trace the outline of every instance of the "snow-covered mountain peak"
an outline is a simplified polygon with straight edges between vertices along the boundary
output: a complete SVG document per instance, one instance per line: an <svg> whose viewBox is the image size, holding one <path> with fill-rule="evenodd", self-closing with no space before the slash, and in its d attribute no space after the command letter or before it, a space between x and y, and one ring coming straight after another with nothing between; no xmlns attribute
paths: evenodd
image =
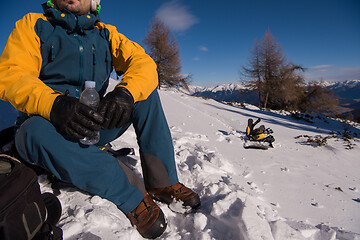
<svg viewBox="0 0 360 240"><path fill-rule="evenodd" d="M360 80L344 80L346 81L332 82L326 81L322 81L321 84L325 87L335 88L342 87L346 87L351 88L355 87L360 86Z"/></svg>
<svg viewBox="0 0 360 240"><path fill-rule="evenodd" d="M244 84L236 83L231 83L229 84L224 84L218 85L212 88L206 88L207 91L215 92L222 91L231 91L244 89L246 88Z"/></svg>

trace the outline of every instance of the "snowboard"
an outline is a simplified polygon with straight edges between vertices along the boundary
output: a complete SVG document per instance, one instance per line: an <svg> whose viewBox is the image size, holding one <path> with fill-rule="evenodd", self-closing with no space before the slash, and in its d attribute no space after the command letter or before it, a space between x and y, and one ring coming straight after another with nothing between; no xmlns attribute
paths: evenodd
<svg viewBox="0 0 360 240"><path fill-rule="evenodd" d="M246 139L244 144L243 145L244 148L247 149L251 149L268 150L269 148L273 148L272 144L267 142L251 141L247 139Z"/></svg>
<svg viewBox="0 0 360 240"><path fill-rule="evenodd" d="M244 148L247 149L255 149L266 150L270 148L270 146L262 144L255 143L252 143L248 144L244 144Z"/></svg>

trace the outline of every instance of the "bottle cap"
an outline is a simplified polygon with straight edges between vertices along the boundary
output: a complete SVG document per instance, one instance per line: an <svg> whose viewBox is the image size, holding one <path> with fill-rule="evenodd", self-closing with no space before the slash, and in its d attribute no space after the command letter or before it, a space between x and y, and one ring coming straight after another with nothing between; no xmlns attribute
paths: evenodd
<svg viewBox="0 0 360 240"><path fill-rule="evenodd" d="M96 83L94 82L96 81L85 81L85 88L95 88Z"/></svg>

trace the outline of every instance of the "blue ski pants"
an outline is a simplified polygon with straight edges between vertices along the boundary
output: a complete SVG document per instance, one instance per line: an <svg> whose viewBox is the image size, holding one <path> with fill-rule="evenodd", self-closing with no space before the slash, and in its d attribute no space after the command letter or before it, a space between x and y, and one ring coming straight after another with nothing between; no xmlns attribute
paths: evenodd
<svg viewBox="0 0 360 240"><path fill-rule="evenodd" d="M127 213L136 208L144 196L145 188L158 188L172 185L178 182L172 140L168 125L163 111L157 90L154 90L147 99L136 103L129 123L118 129L100 130L100 141L97 145L85 146L58 133L53 125L47 120L39 116L33 116L27 119L19 128L15 136L16 148L21 158L31 164L36 165L48 170L61 180L65 182L69 182L93 195L97 195L111 201L119 207L123 212ZM134 127L140 151L140 156L143 175L143 180L139 179L133 171L114 157L98 148L122 135L132 123Z"/></svg>

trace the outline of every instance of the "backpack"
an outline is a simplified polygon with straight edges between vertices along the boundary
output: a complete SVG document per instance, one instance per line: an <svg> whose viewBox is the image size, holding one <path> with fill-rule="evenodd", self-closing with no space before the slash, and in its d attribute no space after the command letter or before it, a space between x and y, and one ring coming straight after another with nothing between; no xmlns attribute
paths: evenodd
<svg viewBox="0 0 360 240"><path fill-rule="evenodd" d="M62 210L60 201L53 193L45 193L41 194L40 187L38 183L38 177L34 170L22 163L16 158L7 154L3 154L3 146L0 146L0 223L0 240L44 240L49 239L58 240L62 240L62 232L61 228L55 226L60 219ZM3 132L0 132L0 139Z"/></svg>

